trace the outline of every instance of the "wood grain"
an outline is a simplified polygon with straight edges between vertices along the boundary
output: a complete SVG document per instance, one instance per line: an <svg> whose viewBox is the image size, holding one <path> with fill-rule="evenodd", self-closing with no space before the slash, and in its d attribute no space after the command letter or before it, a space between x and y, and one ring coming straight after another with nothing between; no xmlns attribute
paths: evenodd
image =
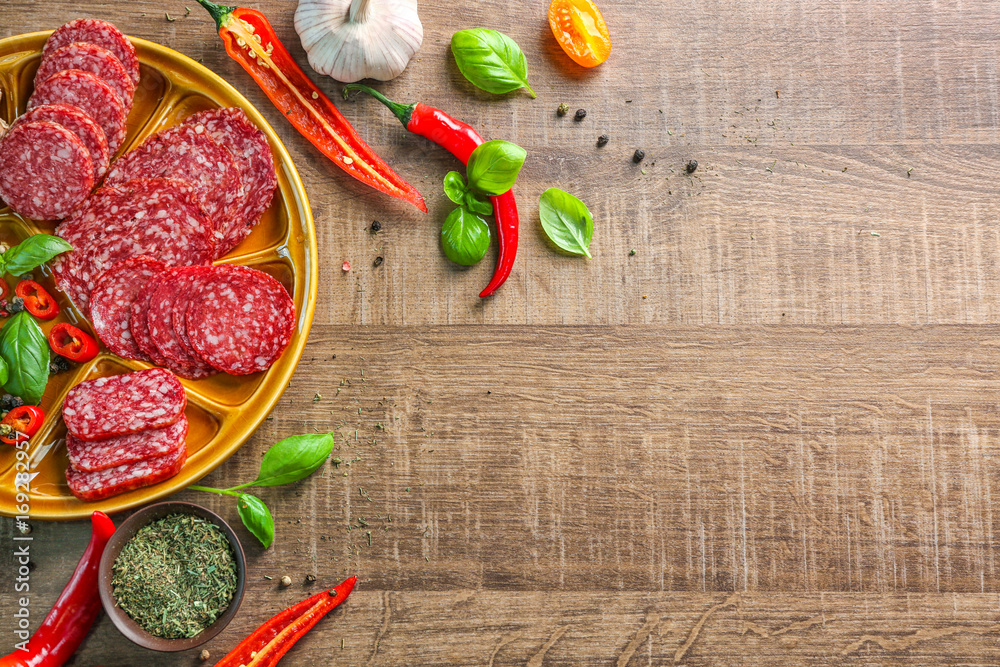
<svg viewBox="0 0 1000 667"><path fill-rule="evenodd" d="M289 148L307 186L319 231L322 280L313 333L299 369L273 416L240 452L205 479L222 487L251 478L267 445L297 431L335 430L338 460L301 485L259 491L278 516L278 539L266 552L245 535L252 570L245 607L231 626L207 646L217 658L268 616L315 589L298 583L313 573L322 587L358 573L358 592L284 659L281 665L998 665L998 529L991 498L1000 467L1000 309L996 186L1000 132L998 16L985 1L811 3L800 0L601 1L615 44L609 63L586 73L569 65L548 34L542 3L421 3L425 46L403 76L379 87L398 100L430 103L530 151L517 191L522 211L521 247L512 279L489 301L475 296L491 275L493 257L466 271L450 266L437 248L439 224L448 209L439 182L456 163L445 151L411 135L370 99L339 104L363 137L427 197L428 216L349 181L292 130L219 45L202 9L145 1L87 3L86 12L183 52L225 76L265 114ZM493 97L465 84L447 53L452 31L490 26L514 36L527 54L536 101L521 94ZM552 185L580 194L596 215L593 261L553 254L538 231L537 197ZM86 524L35 524L32 614L36 624L59 593L88 537ZM103 619L74 665L196 664L196 653L156 657L129 644ZM82 13L74 2L10 0L0 6L0 36L54 27ZM292 27L293 1L261 4L300 63L305 61ZM178 495L239 521L227 500L186 491ZM10 523L0 521L0 572L14 572ZM12 587L0 581L0 637L10 636ZM560 101L589 112L582 124L554 115ZM339 85L321 79L323 88L339 101ZM636 147L648 154L641 166L630 161ZM287 590L274 583L286 573L296 582ZM689 159L700 162L693 177L682 174Z"/></svg>

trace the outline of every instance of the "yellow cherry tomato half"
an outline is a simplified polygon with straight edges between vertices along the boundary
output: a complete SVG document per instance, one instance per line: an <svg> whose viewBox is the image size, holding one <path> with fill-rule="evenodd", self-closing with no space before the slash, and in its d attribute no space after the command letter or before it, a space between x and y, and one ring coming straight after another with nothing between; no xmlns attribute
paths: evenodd
<svg viewBox="0 0 1000 667"><path fill-rule="evenodd" d="M548 15L550 26L557 41L570 58L583 67L594 67L601 64L608 58L611 48L610 36L601 12L592 0L551 0Z"/></svg>

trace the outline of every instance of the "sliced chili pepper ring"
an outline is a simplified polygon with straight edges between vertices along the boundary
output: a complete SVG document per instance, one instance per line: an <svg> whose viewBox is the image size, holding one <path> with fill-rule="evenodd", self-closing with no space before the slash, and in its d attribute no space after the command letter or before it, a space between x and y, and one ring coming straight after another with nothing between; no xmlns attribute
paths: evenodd
<svg viewBox="0 0 1000 667"><path fill-rule="evenodd" d="M30 405L21 405L10 410L0 423L0 427L8 427L0 429L0 433L7 430L7 434L0 434L0 441L11 446L29 439L38 432L44 420L44 413L39 407Z"/></svg>
<svg viewBox="0 0 1000 667"><path fill-rule="evenodd" d="M55 318L59 313L59 308L54 298L38 283L32 280L22 280L15 288L16 295L24 300L25 308L34 316L40 319L47 320Z"/></svg>
<svg viewBox="0 0 1000 667"><path fill-rule="evenodd" d="M55 325L49 332L48 339L50 346L55 353L73 361L84 363L91 360L97 356L99 349L97 342L93 337L74 326L64 322Z"/></svg>

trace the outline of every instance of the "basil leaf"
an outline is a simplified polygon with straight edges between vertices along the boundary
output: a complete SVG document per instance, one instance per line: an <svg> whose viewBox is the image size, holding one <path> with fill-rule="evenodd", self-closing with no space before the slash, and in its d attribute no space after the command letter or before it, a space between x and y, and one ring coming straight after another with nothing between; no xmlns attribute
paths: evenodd
<svg viewBox="0 0 1000 667"><path fill-rule="evenodd" d="M533 99L536 95L527 82L527 64L525 56L517 44L509 37L497 31L486 29L470 29L457 32L452 36L451 47L459 69L465 78L478 87L489 92L497 94L507 93L523 87L527 89Z"/></svg>
<svg viewBox="0 0 1000 667"><path fill-rule="evenodd" d="M446 174L443 184L445 193L453 203L461 205L463 201L467 188L464 177L458 171L451 171Z"/></svg>
<svg viewBox="0 0 1000 667"><path fill-rule="evenodd" d="M574 196L562 190L552 188L545 191L540 198L540 216L543 229L548 237L557 247L566 252L592 258L588 249L593 235L593 217L584 203Z"/></svg>
<svg viewBox="0 0 1000 667"><path fill-rule="evenodd" d="M471 191L466 191L462 204L465 208L474 213L485 216L493 214L493 206L489 199Z"/></svg>
<svg viewBox="0 0 1000 667"><path fill-rule="evenodd" d="M36 405L40 402L49 378L49 347L45 336L38 325L27 311L21 311L10 318L0 331L0 355L8 366L9 375L3 386L7 392L23 399L26 403Z"/></svg>
<svg viewBox="0 0 1000 667"><path fill-rule="evenodd" d="M470 156L467 165L467 174L470 187L482 193L493 196L499 196L512 188L527 156L525 149L515 144L500 140L492 140L484 143L477 147Z"/></svg>
<svg viewBox="0 0 1000 667"><path fill-rule="evenodd" d="M3 266L6 272L12 275L18 276L28 273L63 252L71 251L73 247L65 240L57 236L46 234L37 234L27 238L17 245L4 252L2 256Z"/></svg>
<svg viewBox="0 0 1000 667"><path fill-rule="evenodd" d="M257 479L243 486L277 486L301 480L315 472L328 458L334 447L334 438L331 433L324 434L306 434L291 436L273 445L264 456Z"/></svg>
<svg viewBox="0 0 1000 667"><path fill-rule="evenodd" d="M9 378L9 368L6 362L0 356L0 385L6 384Z"/></svg>
<svg viewBox="0 0 1000 667"><path fill-rule="evenodd" d="M238 511L244 525L261 543L266 550L273 543L275 527L273 518L267 506L258 498L249 494L240 494L237 501Z"/></svg>
<svg viewBox="0 0 1000 667"><path fill-rule="evenodd" d="M446 219L442 228L441 237L441 242L444 253L452 261L458 264L467 266L475 264L483 258L489 246L490 238L489 228L485 221L478 215L461 207L454 210Z"/></svg>

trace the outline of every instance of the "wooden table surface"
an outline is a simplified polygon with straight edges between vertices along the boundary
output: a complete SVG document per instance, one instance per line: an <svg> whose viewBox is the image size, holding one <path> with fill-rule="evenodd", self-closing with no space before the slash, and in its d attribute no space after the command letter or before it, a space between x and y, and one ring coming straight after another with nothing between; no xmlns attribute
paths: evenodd
<svg viewBox="0 0 1000 667"><path fill-rule="evenodd" d="M236 621L206 646L217 659L274 612L353 573L360 579L354 596L285 657L283 665L1000 665L1000 515L992 504L1000 461L1000 229L996 179L1000 173L1000 15L987 0L809 2L804 0L602 0L615 47L608 63L590 72L573 66L551 38L542 2L421 3L424 47L402 76L380 88L401 101L425 101L529 150L517 191L523 214L519 255L510 281L489 301L476 298L492 272L495 253L468 271L448 264L438 246L440 224L450 207L439 184L456 163L445 151L407 133L385 110L367 98L339 104L361 135L428 199L429 215L352 182L291 129L241 69L225 55L209 17L193 0L162 2L5 1L0 6L0 37L54 27L79 15L110 19L128 33L171 46L217 71L256 104L287 145L308 189L319 238L321 283L312 334L298 371L269 422L204 483L221 487L251 479L268 444L299 431L335 429L340 460L299 486L260 490L277 517L277 538L266 552L242 531L250 565L247 599ZM447 48L452 32L467 27L499 28L523 46L538 97L486 95L461 79ZM54 601L89 537L87 524L35 524L31 610L36 624ZM540 234L537 197L555 185L585 199L596 218L592 261L554 254ZM130 644L103 618L72 665L194 665L198 652L155 656ZM1 546L0 637L13 642L13 547ZM260 3L299 62L306 63L292 24L294 1ZM176 497L205 504L238 524L232 501L186 491ZM554 114L561 101L589 112L583 123ZM324 90L339 100L339 84L316 76ZM0 544L11 545L12 523L4 519ZM641 167L630 160L636 147L647 152ZM683 173L689 158L700 163L692 177Z"/></svg>

